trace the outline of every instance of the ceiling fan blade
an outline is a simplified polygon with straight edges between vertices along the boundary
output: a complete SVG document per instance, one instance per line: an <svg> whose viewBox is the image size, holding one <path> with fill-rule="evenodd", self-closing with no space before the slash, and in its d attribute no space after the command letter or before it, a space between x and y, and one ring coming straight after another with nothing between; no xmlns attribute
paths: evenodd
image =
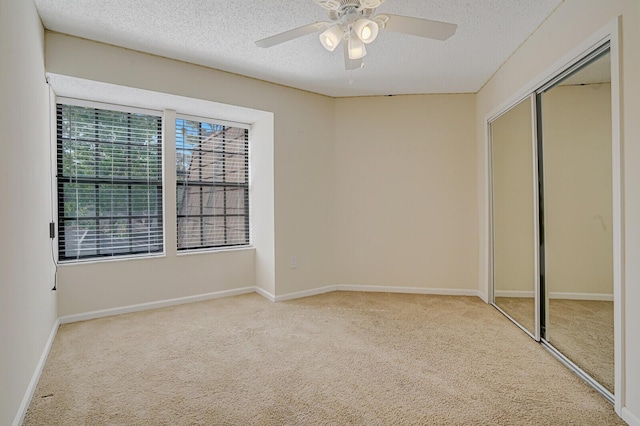
<svg viewBox="0 0 640 426"><path fill-rule="evenodd" d="M344 47L344 53L345 69L348 70L352 70L359 69L363 66L363 62L362 58L358 59L350 59L349 57L348 48L348 44L345 39L343 43Z"/></svg>
<svg viewBox="0 0 640 426"><path fill-rule="evenodd" d="M317 22L303 26L284 32L259 40L254 43L259 47L266 48L292 40L318 31L327 28L330 24L327 22Z"/></svg>
<svg viewBox="0 0 640 426"><path fill-rule="evenodd" d="M381 28L390 31L440 40L446 40L454 34L457 28L456 24L404 16L389 14L375 16L376 23L382 23Z"/></svg>

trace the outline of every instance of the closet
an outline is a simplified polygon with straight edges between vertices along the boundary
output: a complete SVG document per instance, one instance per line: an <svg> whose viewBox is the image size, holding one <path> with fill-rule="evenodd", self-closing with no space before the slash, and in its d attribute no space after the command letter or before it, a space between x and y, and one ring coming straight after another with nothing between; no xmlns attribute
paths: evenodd
<svg viewBox="0 0 640 426"><path fill-rule="evenodd" d="M614 313L613 194L611 54L608 42L587 53L509 108L489 120L491 221L492 235L492 304L516 324L610 400L614 401Z"/></svg>

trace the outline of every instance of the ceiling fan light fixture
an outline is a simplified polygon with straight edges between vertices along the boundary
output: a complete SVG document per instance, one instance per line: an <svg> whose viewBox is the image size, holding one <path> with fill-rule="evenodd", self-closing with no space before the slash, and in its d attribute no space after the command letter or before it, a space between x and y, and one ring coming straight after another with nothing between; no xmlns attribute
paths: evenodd
<svg viewBox="0 0 640 426"><path fill-rule="evenodd" d="M367 53L365 45L361 39L357 37L352 34L348 40L348 53L349 59L354 60L360 59L364 57Z"/></svg>
<svg viewBox="0 0 640 426"><path fill-rule="evenodd" d="M325 49L331 52L335 50L340 43L344 35L344 31L337 25L333 25L320 34L319 38L322 45Z"/></svg>
<svg viewBox="0 0 640 426"><path fill-rule="evenodd" d="M361 18L355 21L353 29L358 38L363 42L367 44L373 42L377 37L379 30L378 24L375 22L365 18Z"/></svg>

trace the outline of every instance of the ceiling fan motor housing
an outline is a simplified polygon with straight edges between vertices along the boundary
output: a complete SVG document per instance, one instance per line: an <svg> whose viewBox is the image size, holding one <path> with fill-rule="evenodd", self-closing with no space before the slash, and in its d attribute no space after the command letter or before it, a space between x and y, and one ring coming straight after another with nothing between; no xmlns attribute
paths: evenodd
<svg viewBox="0 0 640 426"><path fill-rule="evenodd" d="M370 18L376 10L373 8L360 8L359 1L357 0L342 0L343 5L337 10L328 10L329 19L342 27L346 30L348 26L353 24L357 19L364 18Z"/></svg>

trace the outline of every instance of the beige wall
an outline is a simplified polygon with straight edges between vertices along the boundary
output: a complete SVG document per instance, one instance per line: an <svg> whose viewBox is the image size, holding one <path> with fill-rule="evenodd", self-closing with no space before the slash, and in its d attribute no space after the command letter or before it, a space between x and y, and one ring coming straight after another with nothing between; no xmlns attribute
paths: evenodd
<svg viewBox="0 0 640 426"><path fill-rule="evenodd" d="M56 320L56 293L52 292L54 271L48 235L48 224L51 219L50 197L48 88L44 80L43 31L32 1L4 0L0 2L0 126L0 222L2 226L0 243L0 424L10 426L13 422Z"/></svg>
<svg viewBox="0 0 640 426"><path fill-rule="evenodd" d="M337 99L335 114L336 143L335 148L335 263L337 284L353 285L401 286L423 288L438 288L476 291L477 272L474 264L477 254L477 213L475 182L474 95L426 95Z"/></svg>
<svg viewBox="0 0 640 426"><path fill-rule="evenodd" d="M542 117L544 153L545 219L545 233L546 289L552 299L555 293L578 293L613 295L611 131L611 84L605 84L580 86L558 86L545 93L542 98Z"/></svg>
<svg viewBox="0 0 640 426"><path fill-rule="evenodd" d="M527 98L491 123L492 183L493 209L493 256L495 296L500 297L533 297L535 289L535 276L537 272L534 267L535 241L534 208L534 181L533 144L531 99Z"/></svg>
<svg viewBox="0 0 640 426"><path fill-rule="evenodd" d="M621 96L622 140L624 156L623 165L624 253L624 296L625 314L624 321L626 372L624 384L626 400L621 402L626 417L635 416L635 424L640 424L640 364L632 360L640 359L640 312L633 308L640 303L640 264L636 259L640 258L640 195L634 182L640 181L640 91L640 4L637 0L565 0L562 4L500 69L477 95L477 140L481 147L478 151L478 168L479 218L481 226L479 259L480 291L485 297L488 293L489 274L488 203L488 179L485 122L488 117L509 102L517 94L530 89L529 85L595 33L614 19L621 15L621 65Z"/></svg>

